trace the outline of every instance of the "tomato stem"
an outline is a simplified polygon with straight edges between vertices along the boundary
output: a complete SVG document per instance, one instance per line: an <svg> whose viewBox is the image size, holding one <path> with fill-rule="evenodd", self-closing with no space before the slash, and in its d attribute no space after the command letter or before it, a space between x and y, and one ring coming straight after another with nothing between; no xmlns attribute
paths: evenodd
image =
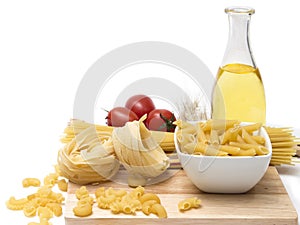
<svg viewBox="0 0 300 225"><path fill-rule="evenodd" d="M102 110L108 113L110 112L106 109L101 107Z"/></svg>
<svg viewBox="0 0 300 225"><path fill-rule="evenodd" d="M168 133L169 132L170 132L174 130L176 126L176 125L172 123L176 120L176 119L174 115L174 113L172 113L172 117L169 119L162 115L162 113L160 113L161 120L162 119L163 119L165 123L159 127L159 130L163 130L161 129L166 128Z"/></svg>

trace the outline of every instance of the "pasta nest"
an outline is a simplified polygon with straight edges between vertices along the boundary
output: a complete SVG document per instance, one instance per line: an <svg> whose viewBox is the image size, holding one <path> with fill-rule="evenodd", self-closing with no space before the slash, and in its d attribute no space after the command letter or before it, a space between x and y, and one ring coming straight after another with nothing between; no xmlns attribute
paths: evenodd
<svg viewBox="0 0 300 225"><path fill-rule="evenodd" d="M94 129L96 128L92 126L82 130L68 143L64 147L59 150L58 155L58 164L62 175L67 178L71 181L78 184L83 184L96 183L108 180L114 176L118 171L120 166L119 162L116 158L112 141L111 137L108 133L100 134Z"/></svg>
<svg viewBox="0 0 300 225"><path fill-rule="evenodd" d="M125 126L121 127L115 128L112 134L113 143L117 157L128 172L128 184L134 187L139 186L144 186L149 178L153 178L158 176L161 174L169 167L170 163L169 159L164 152L157 142L153 137L150 132L145 126L143 122L146 118L145 114L139 121L127 122Z"/></svg>

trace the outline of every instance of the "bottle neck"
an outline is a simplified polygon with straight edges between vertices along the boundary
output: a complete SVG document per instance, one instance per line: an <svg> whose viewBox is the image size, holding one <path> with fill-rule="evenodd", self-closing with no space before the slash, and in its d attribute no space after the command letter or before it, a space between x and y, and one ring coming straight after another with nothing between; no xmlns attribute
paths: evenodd
<svg viewBox="0 0 300 225"><path fill-rule="evenodd" d="M249 30L251 15L246 13L228 13L229 23L229 36L227 46L223 60L221 66L224 66L230 64L235 64L235 63L248 65L256 68L255 62L252 53L250 45L249 36Z"/></svg>

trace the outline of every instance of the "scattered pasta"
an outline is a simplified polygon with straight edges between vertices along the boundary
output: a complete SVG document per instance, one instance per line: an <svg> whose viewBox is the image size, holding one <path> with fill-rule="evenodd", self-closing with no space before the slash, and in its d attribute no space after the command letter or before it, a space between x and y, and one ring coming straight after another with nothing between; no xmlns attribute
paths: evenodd
<svg viewBox="0 0 300 225"><path fill-rule="evenodd" d="M143 203L150 200L154 200L159 204L161 203L159 197L155 194L151 193L147 193L142 196L140 198L141 203Z"/></svg>
<svg viewBox="0 0 300 225"><path fill-rule="evenodd" d="M13 210L23 210L24 207L28 202L27 198L15 199L15 197L10 197L8 201L6 203L7 208Z"/></svg>
<svg viewBox="0 0 300 225"><path fill-rule="evenodd" d="M265 155L269 153L268 149L264 146L265 142L264 137L258 135L262 124L258 123L242 126L238 120L209 120L205 122L199 122L195 124L191 124L186 122L180 121L174 122L179 128L176 134L177 140L181 148L181 151L189 154L213 156L254 156Z"/></svg>
<svg viewBox="0 0 300 225"><path fill-rule="evenodd" d="M187 198L183 200L178 203L178 208L180 211L184 211L188 210L192 208L199 208L201 203L201 200L195 197L191 198Z"/></svg>
<svg viewBox="0 0 300 225"><path fill-rule="evenodd" d="M50 209L56 217L58 217L62 215L62 209L61 204L57 203L48 203L47 202L46 207Z"/></svg>
<svg viewBox="0 0 300 225"><path fill-rule="evenodd" d="M134 215L138 211L142 211L146 216L152 213L157 215L160 218L167 218L167 213L165 209L161 204L160 198L156 194L152 193L145 193L145 188L140 186L139 186L132 190L128 192L124 190L120 189L107 188L101 187L96 189L94 194L96 198L96 202L98 207L102 209L109 209L113 214L117 214L121 213ZM86 196L92 197L89 196L89 192L85 186L82 186L75 191L76 198L78 199L77 206L73 208L74 215L79 217L83 217L88 216L92 214L92 208L93 202Z"/></svg>
<svg viewBox="0 0 300 225"><path fill-rule="evenodd" d="M51 173L44 178L44 185L51 186L51 187L54 186L58 179L58 176L60 176L56 173Z"/></svg>
<svg viewBox="0 0 300 225"><path fill-rule="evenodd" d="M167 213L164 207L160 204L156 203L157 204L152 205L150 211L155 214L160 218L167 218Z"/></svg>
<svg viewBox="0 0 300 225"><path fill-rule="evenodd" d="M87 186L81 186L80 188L76 190L75 194L77 199L78 199L77 206L73 208L73 212L75 216L82 217L86 217L92 214L92 208L94 201L93 197L90 196L89 192L86 187Z"/></svg>
<svg viewBox="0 0 300 225"><path fill-rule="evenodd" d="M31 222L27 224L29 225L52 225L52 223L51 223L45 218L41 218L39 223L35 222Z"/></svg>
<svg viewBox="0 0 300 225"><path fill-rule="evenodd" d="M84 204L83 204L79 202L79 203L73 210L75 216L82 217L86 217L92 214L92 205L88 203Z"/></svg>
<svg viewBox="0 0 300 225"><path fill-rule="evenodd" d="M105 194L105 188L103 187L99 187L101 188L97 188L95 192L95 197L98 198L101 196L104 196Z"/></svg>
<svg viewBox="0 0 300 225"><path fill-rule="evenodd" d="M38 208L37 212L40 219L43 219L44 218L48 220L53 217L53 212L47 207L38 207Z"/></svg>
<svg viewBox="0 0 300 225"><path fill-rule="evenodd" d="M59 189L63 191L66 190L67 183L65 179L57 180L60 175L57 167L55 167L55 173L51 173L44 178L44 185L40 186L41 184L39 179L35 178L27 178L23 179L22 184L24 188L32 186L34 187L38 187L35 193L30 194L25 198L17 199L14 197L10 197L6 204L7 208L13 210L23 210L24 215L27 217L33 217L37 215L41 221L37 222L31 222L27 225L52 225L49 221L54 215L58 217L62 215L62 209L61 205L64 201L64 197L61 193L57 193L52 190L52 188L56 183Z"/></svg>
<svg viewBox="0 0 300 225"><path fill-rule="evenodd" d="M67 192L68 188L68 184L65 179L60 179L62 180L58 180L57 183L58 187L60 191Z"/></svg>
<svg viewBox="0 0 300 225"><path fill-rule="evenodd" d="M31 201L29 202L24 206L23 211L24 215L27 217L31 217L36 216L37 208L38 206L35 201Z"/></svg>
<svg viewBox="0 0 300 225"><path fill-rule="evenodd" d="M25 178L24 180L23 178L22 184L24 188L27 187L33 186L34 187L39 187L40 185L40 180L36 178Z"/></svg>
<svg viewBox="0 0 300 225"><path fill-rule="evenodd" d="M151 213L151 209L152 205L157 204L157 201L155 200L147 200L149 201L145 201L142 205L142 210L145 215L150 215Z"/></svg>
<svg viewBox="0 0 300 225"><path fill-rule="evenodd" d="M143 195L144 197L145 188L141 186L139 186L137 187L130 192L130 196L132 196L134 198L138 199L142 197Z"/></svg>
<svg viewBox="0 0 300 225"><path fill-rule="evenodd" d="M80 188L76 190L75 194L77 199L79 200L83 198L84 197L90 196L89 195L89 193L86 187L87 186L81 186Z"/></svg>

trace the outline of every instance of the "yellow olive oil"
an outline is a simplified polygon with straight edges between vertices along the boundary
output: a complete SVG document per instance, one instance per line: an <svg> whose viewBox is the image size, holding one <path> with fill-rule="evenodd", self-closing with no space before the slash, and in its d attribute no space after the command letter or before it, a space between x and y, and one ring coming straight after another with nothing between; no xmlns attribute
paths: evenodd
<svg viewBox="0 0 300 225"><path fill-rule="evenodd" d="M217 75L217 82L214 89L213 98L213 113L212 115L213 119L218 119L239 120L243 122L260 122L265 124L266 120L266 106L264 89L261 77L258 69L248 65L242 64L229 64L220 68Z"/></svg>

